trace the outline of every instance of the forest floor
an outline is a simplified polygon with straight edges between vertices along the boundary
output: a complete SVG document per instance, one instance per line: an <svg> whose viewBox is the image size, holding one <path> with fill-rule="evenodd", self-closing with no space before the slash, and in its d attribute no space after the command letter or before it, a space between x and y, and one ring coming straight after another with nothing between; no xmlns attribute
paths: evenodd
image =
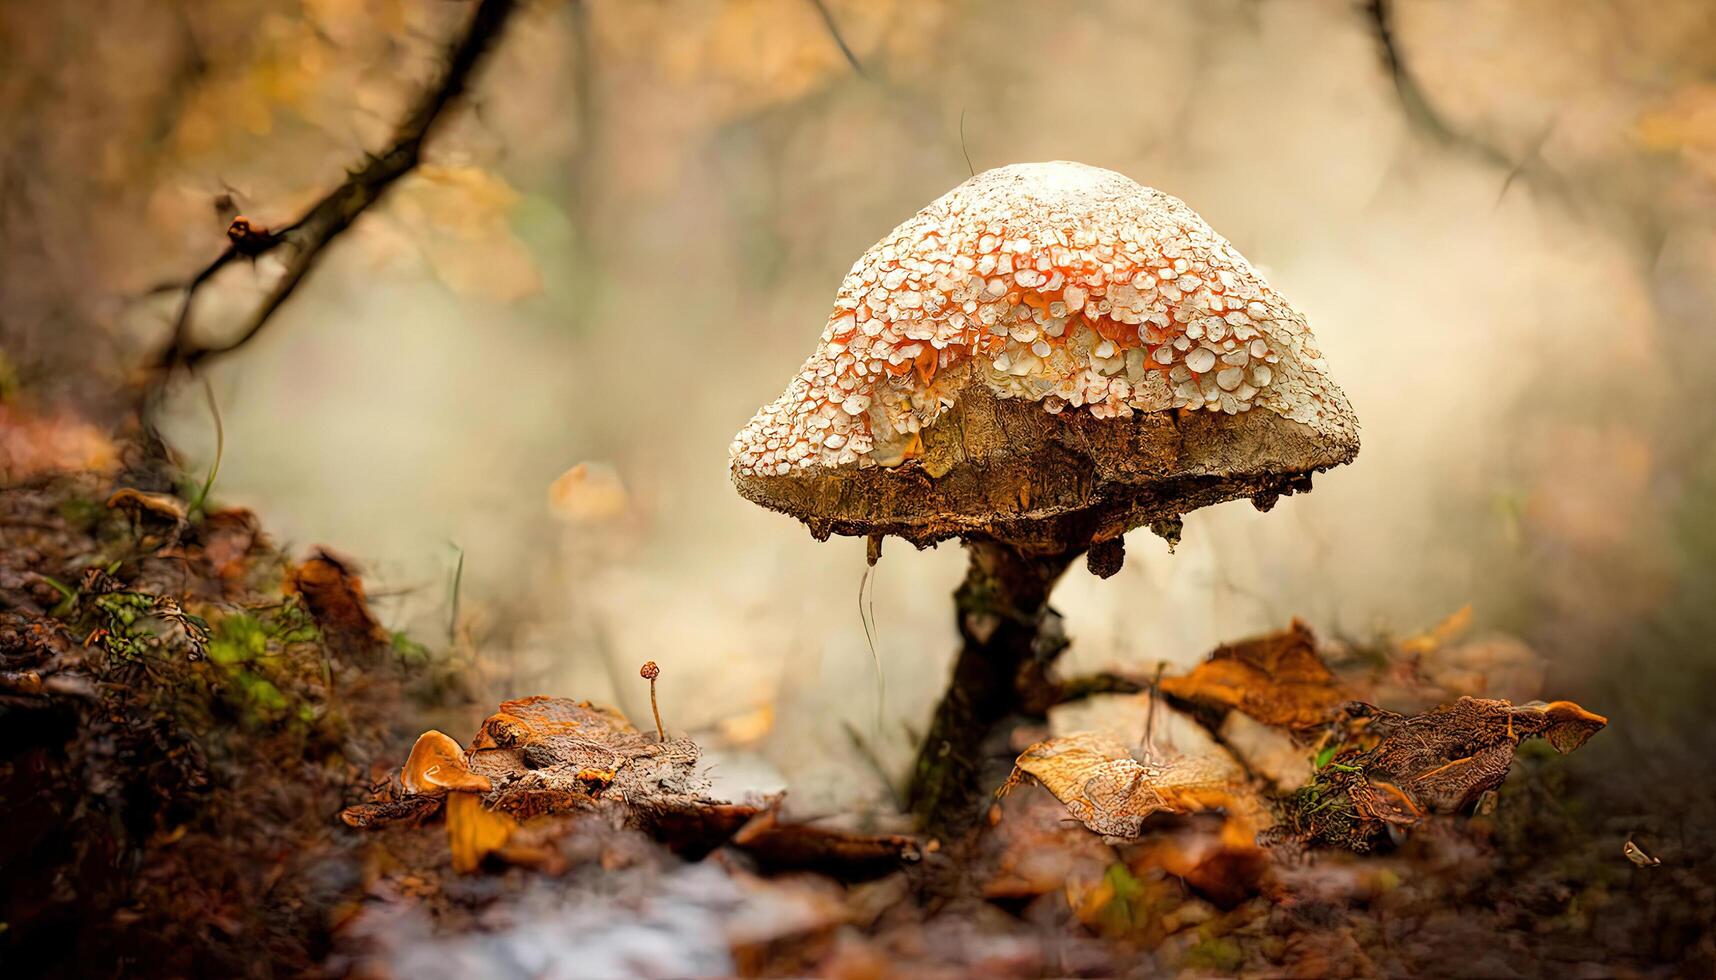
<svg viewBox="0 0 1716 980"><path fill-rule="evenodd" d="M919 976L1217 975L1710 976L1716 969L1716 886L1710 877L1709 771L1681 786L1644 786L1595 738L1582 766L1507 722L1500 789L1450 813L1342 824L1331 832L1314 804L1277 792L1263 809L1300 818L1283 845L1262 849L1228 804L1132 807L1140 776L1113 799L1039 768L954 839L933 840L835 820L795 823L780 799L709 801L699 780L697 745L558 690L503 705L476 705L454 658L378 628L350 564L325 551L293 559L271 545L257 514L211 507L134 422L89 436L112 447L103 466L47 459L0 498L0 840L0 957L9 975L454 976L744 975ZM1259 644L1297 643L1334 666L1313 700L1351 693L1408 712L1482 690L1470 680L1501 661L1435 673L1405 650L1338 650L1297 625ZM1272 765L1237 745L1217 694L1189 682L1158 723L1225 733L1212 750L1238 755L1243 774L1227 787L1265 801ZM450 734L489 791L437 793L434 776L400 774L422 731L466 724ZM1065 736L1062 723L1022 718L993 736L986 787L1001 786L1016 755ZM1287 744L1316 787L1366 766L1387 745ZM68 445L66 423L13 415L9 437ZM1113 696L1127 726L1150 712L1149 698ZM1103 837L1087 825L1131 814L1135 833ZM1498 655L1508 670L1534 670L1514 651ZM1451 766L1480 756L1475 734ZM1363 812L1356 787L1335 809Z"/></svg>

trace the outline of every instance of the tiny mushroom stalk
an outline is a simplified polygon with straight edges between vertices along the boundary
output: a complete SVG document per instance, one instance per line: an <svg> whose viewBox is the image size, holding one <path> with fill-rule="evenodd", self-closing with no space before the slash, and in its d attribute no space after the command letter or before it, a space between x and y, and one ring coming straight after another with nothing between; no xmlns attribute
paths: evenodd
<svg viewBox="0 0 1716 980"><path fill-rule="evenodd" d="M1082 555L1100 578L1120 571L1124 532L1143 525L1174 541L1184 512L1243 497L1266 511L1280 495L1310 488L1311 474L1352 460L1358 451L1357 420L1332 380L1303 317L1227 242L1181 201L1110 171L1067 162L1008 166L974 176L903 223L858 260L840 287L819 345L777 401L765 406L735 438L730 451L733 479L744 497L804 521L819 540L832 533L868 537L867 559L875 561L881 536L897 535L921 547L958 537L969 551L969 574L955 595L963 647L918 759L910 794L914 811L931 830L944 831L972 813L983 738L1004 717L1052 699L1049 666L1067 644L1047 600L1059 576Z"/></svg>
<svg viewBox="0 0 1716 980"><path fill-rule="evenodd" d="M660 674L660 667L653 661L646 661L640 669L640 676L649 682L652 711L658 734L658 741L665 742L666 738L659 711L656 690L656 681Z"/></svg>
<svg viewBox="0 0 1716 980"><path fill-rule="evenodd" d="M425 796L447 796L446 817L452 863L456 871L467 873L477 870L486 855L505 846L517 824L511 817L485 808L481 797L493 788L489 777L471 770L464 750L455 740L440 731L430 730L419 737L401 773L401 783L408 793Z"/></svg>

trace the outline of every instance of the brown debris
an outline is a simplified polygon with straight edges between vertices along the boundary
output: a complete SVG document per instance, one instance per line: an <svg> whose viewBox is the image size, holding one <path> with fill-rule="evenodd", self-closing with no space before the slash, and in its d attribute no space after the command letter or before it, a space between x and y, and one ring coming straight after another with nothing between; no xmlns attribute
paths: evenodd
<svg viewBox="0 0 1716 980"><path fill-rule="evenodd" d="M1363 705L1350 707L1348 712L1372 717L1365 736L1381 739L1373 750L1364 756L1363 769L1373 784L1398 786L1410 802L1429 812L1450 813L1470 807L1484 791L1501 785L1519 742L1541 736L1563 755L1576 749L1607 724L1607 719L1568 701L1514 705L1507 701L1463 697L1452 704L1409 717Z"/></svg>
<svg viewBox="0 0 1716 980"><path fill-rule="evenodd" d="M1463 697L1454 702L1410 717L1355 701L1345 709L1357 731L1354 744L1339 753L1302 788L1283 802L1282 823L1265 834L1270 843L1334 844L1359 851L1371 850L1389 827L1401 829L1415 826L1431 814L1450 814L1470 809L1505 780L1520 741L1540 736L1563 754L1574 750L1607 724L1607 720L1569 701L1516 705L1504 700Z"/></svg>
<svg viewBox="0 0 1716 980"><path fill-rule="evenodd" d="M420 823L434 814L434 801L447 796L448 831L456 870L474 871L490 853L505 861L543 868L559 866L548 854L552 839L573 826L553 819L572 814L606 812L619 824L639 828L682 857L697 859L726 844L743 851L767 869L814 868L850 881L874 877L922 859L921 845L911 836L863 834L782 821L779 798L763 806L715 801L702 796L703 780L695 768L701 751L689 738L654 742L614 709L585 701L539 696L507 701L481 725L469 754L442 732L422 734L401 774L404 799L374 801L347 807L340 816L347 825L364 829ZM534 835L544 838L531 847L517 843Z"/></svg>
<svg viewBox="0 0 1716 980"><path fill-rule="evenodd" d="M1295 618L1287 630L1219 647L1186 676L1163 678L1160 689L1169 697L1214 709L1222 714L1235 709L1264 724L1289 729L1307 729L1332 721L1346 699L1336 678L1317 653L1315 636L1308 625Z"/></svg>
<svg viewBox="0 0 1716 980"><path fill-rule="evenodd" d="M439 797L423 796L409 796L395 800L383 800L356 804L345 808L340 814L340 819L348 826L359 829L372 829L392 825L414 825L427 819L440 810L443 801Z"/></svg>
<svg viewBox="0 0 1716 980"><path fill-rule="evenodd" d="M358 652L386 643L387 635L368 609L362 583L350 564L325 549L317 549L308 559L290 569L286 586L301 595L314 620L332 645L347 652Z"/></svg>
<svg viewBox="0 0 1716 980"><path fill-rule="evenodd" d="M205 516L199 529L199 536L203 545L203 556L213 574L224 582L239 583L250 569L250 558L267 545L259 523L253 512L240 508L228 508L210 512Z"/></svg>

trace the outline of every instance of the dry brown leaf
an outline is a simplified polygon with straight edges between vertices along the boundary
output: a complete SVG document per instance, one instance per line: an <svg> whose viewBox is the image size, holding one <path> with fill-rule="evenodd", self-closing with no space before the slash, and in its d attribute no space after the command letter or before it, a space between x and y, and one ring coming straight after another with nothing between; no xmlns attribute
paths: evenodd
<svg viewBox="0 0 1716 980"><path fill-rule="evenodd" d="M1470 807L1485 790L1498 786L1505 777L1518 744L1529 737L1542 737L1564 755L1581 745L1608 721L1569 701L1535 702L1516 706L1507 701L1464 697L1451 704L1409 717L1376 709L1366 734L1381 740L1364 758L1363 769L1372 782L1385 781L1401 788L1412 802L1431 812L1448 813Z"/></svg>
<svg viewBox="0 0 1716 980"><path fill-rule="evenodd" d="M1155 812L1187 813L1216 808L1236 808L1236 800L1249 796L1236 769L1224 759L1181 757L1158 764L1139 763L1124 744L1102 733L1083 732L1046 740L1029 747L1017 759L1016 768L999 794L1010 792L1026 774L1035 778L1090 830L1109 837L1138 838L1144 821Z"/></svg>
<svg viewBox="0 0 1716 980"><path fill-rule="evenodd" d="M1357 744L1337 755L1283 805L1283 822L1268 834L1273 841L1337 844L1361 851L1369 850L1389 827L1411 827L1429 814L1449 814L1468 809L1505 779L1520 741L1541 736L1561 753L1571 752L1604 727L1608 721L1570 701L1516 705L1504 700L1463 697L1452 703L1410 717L1354 701L1347 709L1360 726Z"/></svg>
<svg viewBox="0 0 1716 980"><path fill-rule="evenodd" d="M362 583L347 561L342 560L325 549L317 549L307 560L291 569L287 582L288 587L300 594L317 625L333 645L347 647L384 643L388 637L368 609Z"/></svg>
<svg viewBox="0 0 1716 980"><path fill-rule="evenodd" d="M408 796L395 800L379 800L356 804L345 808L340 814L341 821L356 829L368 829L399 824L415 824L427 818L439 810L442 802L438 797Z"/></svg>
<svg viewBox="0 0 1716 980"><path fill-rule="evenodd" d="M1464 633L1470 626L1473 615L1473 607L1468 603L1428 630L1401 642L1398 647L1403 654L1421 655L1431 653L1445 645L1448 641Z"/></svg>
<svg viewBox="0 0 1716 980"><path fill-rule="evenodd" d="M1295 618L1287 630L1219 647L1205 661L1183 677L1163 677L1160 689L1170 697L1223 711L1236 709L1264 724L1293 729L1310 728L1332 720L1346 699L1335 677L1318 656L1314 634L1306 623Z"/></svg>
<svg viewBox="0 0 1716 980"><path fill-rule="evenodd" d="M1631 862L1640 867L1652 867L1661 865L1661 859L1646 853L1635 841L1628 839L1623 848L1623 855Z"/></svg>

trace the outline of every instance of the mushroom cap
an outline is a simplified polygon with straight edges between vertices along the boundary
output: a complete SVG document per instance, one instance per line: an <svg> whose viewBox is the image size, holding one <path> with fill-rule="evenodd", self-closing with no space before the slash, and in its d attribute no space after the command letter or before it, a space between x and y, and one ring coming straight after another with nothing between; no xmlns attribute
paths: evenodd
<svg viewBox="0 0 1716 980"><path fill-rule="evenodd" d="M452 737L433 729L419 737L401 773L401 782L406 791L412 794L434 796L450 792L466 792L485 793L493 788L489 777L471 771L462 748Z"/></svg>
<svg viewBox="0 0 1716 980"><path fill-rule="evenodd" d="M1332 381L1303 317L1228 243L1181 201L1113 172L1068 161L1000 167L967 180L896 228L855 262L839 291L820 344L782 394L737 434L730 451L733 478L743 496L806 521L816 536L896 534L923 546L952 536L986 536L1032 551L1063 551L1225 500L1249 496L1265 507L1278 495L1308 488L1310 474L1349 461L1358 453L1358 425L1343 393Z"/></svg>

